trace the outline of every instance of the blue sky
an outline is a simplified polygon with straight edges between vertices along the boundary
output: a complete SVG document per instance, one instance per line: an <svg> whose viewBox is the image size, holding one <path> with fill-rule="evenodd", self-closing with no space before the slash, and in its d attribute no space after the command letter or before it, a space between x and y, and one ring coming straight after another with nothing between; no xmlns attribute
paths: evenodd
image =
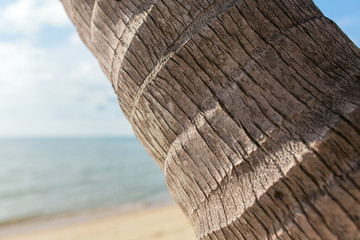
<svg viewBox="0 0 360 240"><path fill-rule="evenodd" d="M131 127L119 109L116 97L109 82L99 68L97 62L81 42L73 26L67 17L59 1L55 0L0 0L0 137L41 137L64 136L111 136L116 135L133 136ZM360 0L314 0L325 15L333 19L356 44L360 46Z"/></svg>
<svg viewBox="0 0 360 240"><path fill-rule="evenodd" d="M314 0L315 3L325 15L337 23L340 28L347 34L358 47L360 46L360 0Z"/></svg>

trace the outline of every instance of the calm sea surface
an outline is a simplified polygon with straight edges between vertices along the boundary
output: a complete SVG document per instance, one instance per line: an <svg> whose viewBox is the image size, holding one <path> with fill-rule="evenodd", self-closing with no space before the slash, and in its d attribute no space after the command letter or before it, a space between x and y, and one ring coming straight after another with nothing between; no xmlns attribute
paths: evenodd
<svg viewBox="0 0 360 240"><path fill-rule="evenodd" d="M135 138L95 138L93 139L26 139L0 140L0 225L6 223L13 222L45 216L121 206L132 207L149 204L159 204L171 201L165 183L164 176L140 144Z"/></svg>

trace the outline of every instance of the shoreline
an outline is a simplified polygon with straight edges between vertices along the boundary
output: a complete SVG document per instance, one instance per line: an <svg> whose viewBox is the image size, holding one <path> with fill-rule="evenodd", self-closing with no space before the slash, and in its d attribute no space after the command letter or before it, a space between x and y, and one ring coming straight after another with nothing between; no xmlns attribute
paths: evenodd
<svg viewBox="0 0 360 240"><path fill-rule="evenodd" d="M79 224L90 221L95 221L103 218L107 218L115 216L119 216L133 213L175 205L172 199L163 199L163 201L157 202L152 201L146 202L141 202L133 204L125 204L117 206L112 206L93 209L87 209L62 213L58 213L40 216L36 216L2 223L0 223L0 238L7 237L17 234L20 234L37 231L41 231L53 228L64 227L75 224Z"/></svg>
<svg viewBox="0 0 360 240"><path fill-rule="evenodd" d="M192 228L185 217L176 205L172 203L155 205L124 211L119 210L115 211L107 210L108 211L96 210L87 213L58 216L54 216L11 224L7 226L0 227L0 238L3 240L61 240L75 239L79 240L98 239L104 240L127 239L147 239L151 240L170 239L178 240L183 239L195 239Z"/></svg>

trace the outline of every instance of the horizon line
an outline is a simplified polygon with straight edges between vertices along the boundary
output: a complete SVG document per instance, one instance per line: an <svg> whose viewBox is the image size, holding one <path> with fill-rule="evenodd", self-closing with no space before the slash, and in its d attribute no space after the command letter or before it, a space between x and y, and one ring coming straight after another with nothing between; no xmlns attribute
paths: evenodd
<svg viewBox="0 0 360 240"><path fill-rule="evenodd" d="M133 138L137 139L135 135L40 135L36 136L0 136L0 140L9 140L14 139L12 140L21 139L84 139L107 138Z"/></svg>

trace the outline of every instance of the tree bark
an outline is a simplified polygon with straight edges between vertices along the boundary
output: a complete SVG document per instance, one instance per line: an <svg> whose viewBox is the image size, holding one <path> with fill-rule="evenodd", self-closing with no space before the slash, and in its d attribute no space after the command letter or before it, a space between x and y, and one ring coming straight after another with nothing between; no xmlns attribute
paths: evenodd
<svg viewBox="0 0 360 240"><path fill-rule="evenodd" d="M61 0L84 42L97 58L118 96L120 106L132 125L136 135L165 174L167 184L173 197L193 225L198 239L360 239L360 165L360 51L331 20L327 20L311 0L119 0Z"/></svg>

